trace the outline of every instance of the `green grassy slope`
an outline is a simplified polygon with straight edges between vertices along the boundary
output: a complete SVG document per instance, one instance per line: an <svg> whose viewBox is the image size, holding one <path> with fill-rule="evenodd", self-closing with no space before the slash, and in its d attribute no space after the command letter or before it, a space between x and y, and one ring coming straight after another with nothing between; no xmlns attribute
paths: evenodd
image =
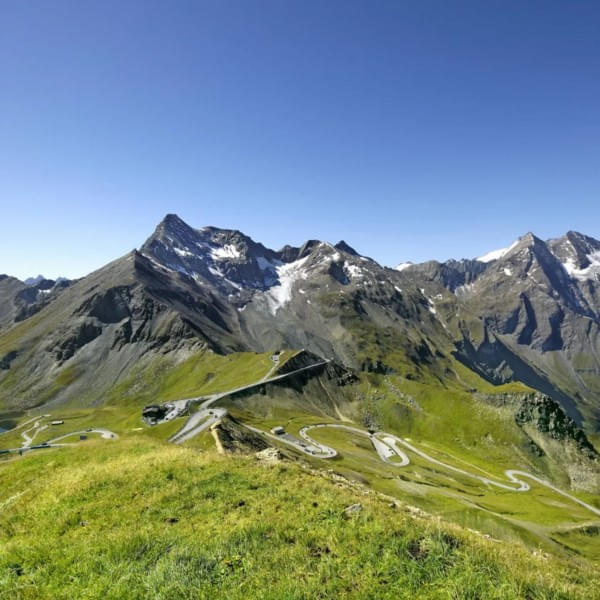
<svg viewBox="0 0 600 600"><path fill-rule="evenodd" d="M141 365L110 390L103 405L98 407L82 408L78 399L53 407L46 407L30 411L18 420L23 421L45 413L51 413L53 419L65 419L65 425L58 428L48 428L35 437L35 443L47 441L65 432L95 427L107 428L121 435L129 433L141 426L141 408L148 404L166 402L172 400L212 394L252 383L271 373L275 366L270 357L271 353L237 353L224 356L205 351L193 354L185 360L175 363L169 357L157 358L149 365ZM21 428L3 433L0 439L0 448L16 448L22 445ZM149 430L150 434L165 439L183 424L181 419L155 430ZM295 355L295 351L286 351L280 356L279 367Z"/></svg>
<svg viewBox="0 0 600 600"><path fill-rule="evenodd" d="M472 385L487 393L523 391L520 385L493 387L457 363L455 378L449 378L445 386L423 374L418 381L395 375L362 374L358 384L338 387L315 378L301 385L276 386L233 400L220 401L238 418L266 430L276 425L283 425L292 433L310 423L350 420L363 427L372 426L410 439L429 454L447 463L502 480L504 469L518 468L548 477L564 489L569 490L569 481L564 467L544 457L538 457L527 449L527 435L515 424L514 415L476 399L466 388ZM560 553L567 549L595 558L599 554L592 549L597 536L581 535L574 530L590 522L589 514L552 493L536 488L524 496L487 487L438 468L413 455L410 467L397 471L381 462L365 438L354 439L346 433L326 430L314 434L340 451L340 457L327 463L314 461L317 468L331 467L351 478L368 482L372 487L468 527L474 527L505 540L521 539L531 547L541 545L549 552ZM75 405L47 408L54 418L65 419L65 425L45 429L36 436L35 443L47 441L61 434L93 427L107 428L122 436L150 436L165 441L183 425L184 419L149 429L141 423L141 408L146 404L214 393L257 381L273 371L274 365L269 354L240 353L222 356L202 351L176 364L167 358L159 359L132 372L110 392L105 405L94 408L82 408ZM21 429L0 435L0 448L17 447L22 444ZM212 446L212 439L207 432L206 439L193 440L190 445L202 448ZM597 504L597 496L579 493L583 500ZM280 366L295 354L289 350L281 356Z"/></svg>
<svg viewBox="0 0 600 600"><path fill-rule="evenodd" d="M339 388L308 383L299 388L274 386L251 395L222 401L234 417L266 431L279 424L295 436L303 425L349 420L360 426L391 432L406 438L433 457L453 466L504 482L506 469L520 469L550 480L566 491L599 508L600 498L597 493L571 488L570 473L577 458L575 449L567 444L561 446L563 457L558 461L548 454L541 456L532 451L528 434L516 424L513 408L490 405L466 389L472 385L489 395L523 392L527 389L519 384L493 386L457 364L458 378L450 378L445 386L434 379L411 380L399 375L362 374L360 383ZM532 490L524 494L501 490L435 465L411 453L411 465L401 469L392 468L381 461L366 438L330 428L313 432L316 439L337 449L340 453L336 459L326 462L313 459L314 467L328 467L350 478L366 482L372 487L468 527L473 527L505 540L522 540L531 547L541 546L546 550L557 554L579 552L595 560L599 559L598 535L580 535L572 532L599 521L593 514L542 486L533 483ZM541 445L552 440L537 440Z"/></svg>
<svg viewBox="0 0 600 600"><path fill-rule="evenodd" d="M330 480L290 462L266 466L251 457L223 457L168 445L144 436L114 441L90 441L76 447L34 454L2 466L2 489L0 500L0 597L13 599L108 598L227 598L231 599L372 598L591 598L600 586L599 572L583 559L563 560L526 550L521 544L496 542L436 519L400 507L392 508L388 500ZM358 501L364 508L354 517L344 518L343 509Z"/></svg>

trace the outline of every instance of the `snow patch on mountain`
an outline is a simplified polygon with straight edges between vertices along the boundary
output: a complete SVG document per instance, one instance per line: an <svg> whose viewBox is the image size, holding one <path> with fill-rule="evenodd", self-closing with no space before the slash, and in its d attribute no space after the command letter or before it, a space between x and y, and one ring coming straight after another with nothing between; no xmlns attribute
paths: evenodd
<svg viewBox="0 0 600 600"><path fill-rule="evenodd" d="M177 247L173 247L174 252L180 256L182 257L189 256L195 256L197 255L192 252L188 250L190 249L182 249Z"/></svg>
<svg viewBox="0 0 600 600"><path fill-rule="evenodd" d="M193 278L197 275L195 272L191 271L180 265L169 263L168 262L165 266L167 269L173 271L178 272L191 277Z"/></svg>
<svg viewBox="0 0 600 600"><path fill-rule="evenodd" d="M232 258L234 259L242 257L240 251L232 244L227 244L222 247L214 248L211 251L211 256L216 260L230 259Z"/></svg>
<svg viewBox="0 0 600 600"><path fill-rule="evenodd" d="M219 269L215 267L209 266L208 270L213 276L218 278L230 285L232 287L240 291L244 290L242 286L226 277L224 273ZM196 278L196 274L192 274L192 277Z"/></svg>
<svg viewBox="0 0 600 600"><path fill-rule="evenodd" d="M514 248L515 248L518 243L518 240L512 243L509 247L495 250L476 258L477 261L487 263L493 261L498 260L504 256Z"/></svg>
<svg viewBox="0 0 600 600"><path fill-rule="evenodd" d="M448 329L446 324L443 320L438 313L435 302L432 298L428 297L425 293L425 289L421 288L421 292L425 297L427 301L428 305L428 309L429 311L443 327L446 331ZM439 294L434 297L437 299L443 299L443 295Z"/></svg>
<svg viewBox="0 0 600 600"><path fill-rule="evenodd" d="M294 283L299 280L307 279L308 275L305 269L303 268L309 257L305 257L296 261L278 266L276 268L279 284L272 287L267 293L267 298L269 305L270 312L275 315L277 311L291 300L293 287Z"/></svg>
<svg viewBox="0 0 600 600"><path fill-rule="evenodd" d="M344 264L344 270L348 276L348 277L353 278L361 278L364 276L363 272L360 267L357 266L346 261Z"/></svg>
<svg viewBox="0 0 600 600"><path fill-rule="evenodd" d="M469 294L473 289L474 287L474 283L469 283L467 284L461 285L457 287L454 291L455 296L461 296Z"/></svg>
<svg viewBox="0 0 600 600"><path fill-rule="evenodd" d="M568 258L565 263L562 263L564 268L571 278L583 281L583 280L600 279L600 250L587 255L587 259L590 264L586 267L582 269L578 268L573 258Z"/></svg>
<svg viewBox="0 0 600 600"><path fill-rule="evenodd" d="M402 271L409 267L413 265L413 263L409 261L398 264L395 268L396 270L401 271Z"/></svg>

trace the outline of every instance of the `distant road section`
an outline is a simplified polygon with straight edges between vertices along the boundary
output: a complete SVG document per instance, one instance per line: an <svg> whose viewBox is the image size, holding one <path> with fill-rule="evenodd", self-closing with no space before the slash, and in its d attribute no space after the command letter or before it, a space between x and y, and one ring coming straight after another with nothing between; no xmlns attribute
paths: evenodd
<svg viewBox="0 0 600 600"><path fill-rule="evenodd" d="M24 441L21 447L0 450L0 454L23 454L30 451L42 449L62 447L71 445L71 443L56 443L68 437L87 435L91 433L99 434L104 439L117 439L119 436L115 433L107 429L101 428L91 428L65 433L40 444L34 444L35 437L42 431L47 429L52 426L41 422L42 417L35 417L20 425L22 427L29 424L34 421L34 425L21 433L21 437L23 437ZM42 418L50 418L51 415L47 414ZM32 435L28 434L33 431Z"/></svg>

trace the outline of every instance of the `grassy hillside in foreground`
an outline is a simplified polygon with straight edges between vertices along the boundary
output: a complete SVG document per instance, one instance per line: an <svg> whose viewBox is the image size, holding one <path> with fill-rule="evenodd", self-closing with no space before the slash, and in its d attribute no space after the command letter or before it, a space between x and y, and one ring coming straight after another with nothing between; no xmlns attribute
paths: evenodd
<svg viewBox="0 0 600 600"><path fill-rule="evenodd" d="M223 457L172 446L146 438L99 441L33 455L1 466L3 482L0 503L0 594L2 598L230 598L293 599L308 598L593 598L600 585L599 572L584 560L565 560L526 551L521 545L496 542L430 517L417 515L402 507L391 507L389 501L331 481L294 463L262 464L252 457ZM363 509L348 519L343 515L344 508L359 501Z"/></svg>

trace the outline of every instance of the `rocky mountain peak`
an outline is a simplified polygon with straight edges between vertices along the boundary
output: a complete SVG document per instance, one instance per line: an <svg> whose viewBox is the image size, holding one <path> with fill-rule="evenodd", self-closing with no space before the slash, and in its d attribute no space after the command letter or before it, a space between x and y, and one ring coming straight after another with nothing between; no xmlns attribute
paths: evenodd
<svg viewBox="0 0 600 600"><path fill-rule="evenodd" d="M554 286L568 286L568 279L582 281L596 280L600 279L600 241L575 231L570 231L561 237L545 241L530 232L520 237L517 241L507 248L494 251L488 253L476 260L495 266L489 273L506 272L515 273L525 277L537 269L541 269ZM443 264L449 265L452 261Z"/></svg>
<svg viewBox="0 0 600 600"><path fill-rule="evenodd" d="M158 227L164 227L164 228L181 226L179 227L189 227L185 221L179 217L179 215L172 213L167 213L163 219L159 224Z"/></svg>
<svg viewBox="0 0 600 600"><path fill-rule="evenodd" d="M539 237L534 234L533 232L529 231L518 239L518 242L521 243L528 245L533 245L542 241Z"/></svg>
<svg viewBox="0 0 600 600"><path fill-rule="evenodd" d="M517 240L500 258L504 260L508 260L512 258L527 258L528 263L533 258L544 260L549 260L550 253L548 247L544 241L531 232L528 232Z"/></svg>
<svg viewBox="0 0 600 600"><path fill-rule="evenodd" d="M319 240L311 239L306 242L299 248L297 256L295 260L307 257L309 255L322 244Z"/></svg>
<svg viewBox="0 0 600 600"><path fill-rule="evenodd" d="M38 276L34 277L30 277L24 280L25 285L36 285L42 282L46 279L43 275L39 274Z"/></svg>
<svg viewBox="0 0 600 600"><path fill-rule="evenodd" d="M330 286L355 284L358 288L382 282L382 267L372 260L361 256L343 240L335 245L312 238L299 247L285 246L280 251L274 251L253 240L242 232L208 226L196 230L174 215L167 215L139 251L156 268L188 285L200 287L204 293L225 296L228 303L243 312L252 301L256 306L267 307L270 314L274 314L291 301L297 289L301 297L306 293L302 288L302 281L311 280L315 286L326 289ZM247 310L243 316L251 314L253 310Z"/></svg>
<svg viewBox="0 0 600 600"><path fill-rule="evenodd" d="M341 240L334 246L336 249L347 253L355 256L359 256L359 253L353 248L349 245L343 240Z"/></svg>
<svg viewBox="0 0 600 600"><path fill-rule="evenodd" d="M465 259L459 260L451 259L443 263L436 261L430 261L415 265L411 263L403 263L397 266L396 270L403 272L410 277L419 275L424 276L431 281L436 281L451 291L456 293L472 283L476 278L488 268L488 263L478 260Z"/></svg>
<svg viewBox="0 0 600 600"><path fill-rule="evenodd" d="M140 249L140 253L153 262L158 267L193 280L199 285L212 284L222 292L229 294L236 294L245 289L268 289L276 280L276 268L281 262L278 253L266 248L238 230L231 230L208 226L195 230L177 216L169 214L165 217L153 234Z"/></svg>
<svg viewBox="0 0 600 600"><path fill-rule="evenodd" d="M167 214L157 226L152 237L163 237L184 238L194 234L195 230L191 227L176 214Z"/></svg>
<svg viewBox="0 0 600 600"><path fill-rule="evenodd" d="M576 231L571 230L563 237L567 238L570 243L583 249L589 250L596 250L600 248L600 242L594 238L581 233Z"/></svg>

